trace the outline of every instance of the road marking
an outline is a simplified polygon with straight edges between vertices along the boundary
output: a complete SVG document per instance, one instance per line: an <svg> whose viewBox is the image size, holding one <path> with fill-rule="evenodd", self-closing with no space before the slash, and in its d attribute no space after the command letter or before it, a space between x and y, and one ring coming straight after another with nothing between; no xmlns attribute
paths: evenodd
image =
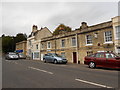
<svg viewBox="0 0 120 90"><path fill-rule="evenodd" d="M45 64L53 66L59 66L57 67L61 66L59 67L64 67L68 65L59 64L55 64L49 63L43 63Z"/></svg>
<svg viewBox="0 0 120 90"><path fill-rule="evenodd" d="M75 79L75 80L89 84L92 84L93 85L102 87L107 88L112 88L114 87L110 87L105 85L100 84L87 81L79 79Z"/></svg>
<svg viewBox="0 0 120 90"><path fill-rule="evenodd" d="M40 69L32 67L27 67L35 70L37 70L43 72L50 74L54 74L51 72L49 72L45 70Z"/></svg>

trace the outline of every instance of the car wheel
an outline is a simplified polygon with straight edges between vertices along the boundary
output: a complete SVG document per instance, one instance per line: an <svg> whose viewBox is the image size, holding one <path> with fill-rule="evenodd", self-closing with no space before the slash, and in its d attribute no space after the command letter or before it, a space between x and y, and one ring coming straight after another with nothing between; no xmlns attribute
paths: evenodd
<svg viewBox="0 0 120 90"><path fill-rule="evenodd" d="M89 68L95 68L96 66L94 62L90 62L89 64Z"/></svg>
<svg viewBox="0 0 120 90"><path fill-rule="evenodd" d="M54 64L57 64L57 60L54 60Z"/></svg>
<svg viewBox="0 0 120 90"><path fill-rule="evenodd" d="M67 64L67 62L63 63L66 64Z"/></svg>
<svg viewBox="0 0 120 90"><path fill-rule="evenodd" d="M44 63L46 63L46 61L47 60L43 59Z"/></svg>

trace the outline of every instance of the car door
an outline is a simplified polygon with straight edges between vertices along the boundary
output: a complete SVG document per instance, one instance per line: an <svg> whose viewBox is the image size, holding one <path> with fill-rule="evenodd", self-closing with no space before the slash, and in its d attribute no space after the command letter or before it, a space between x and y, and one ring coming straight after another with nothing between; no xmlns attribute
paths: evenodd
<svg viewBox="0 0 120 90"><path fill-rule="evenodd" d="M47 54L45 54L45 58L46 62L49 62L49 55Z"/></svg>
<svg viewBox="0 0 120 90"><path fill-rule="evenodd" d="M48 55L48 62L52 62L52 54L50 52Z"/></svg>
<svg viewBox="0 0 120 90"><path fill-rule="evenodd" d="M105 54L106 58L106 67L111 68L113 68L117 66L117 61L116 63L115 55L112 53L107 53Z"/></svg>
<svg viewBox="0 0 120 90"><path fill-rule="evenodd" d="M94 60L94 61L98 67L104 67L106 63L106 61L104 53L96 53Z"/></svg>

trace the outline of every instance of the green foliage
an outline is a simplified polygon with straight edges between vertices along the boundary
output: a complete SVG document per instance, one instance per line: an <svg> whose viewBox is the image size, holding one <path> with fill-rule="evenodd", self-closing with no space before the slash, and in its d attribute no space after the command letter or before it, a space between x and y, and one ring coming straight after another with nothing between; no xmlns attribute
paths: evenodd
<svg viewBox="0 0 120 90"><path fill-rule="evenodd" d="M55 30L53 33L53 35L57 35L60 34L61 30L64 30L66 32L70 32L71 30L72 29L68 26L63 25L65 24L60 24Z"/></svg>
<svg viewBox="0 0 120 90"><path fill-rule="evenodd" d="M2 51L6 53L6 52L13 51L13 47L14 43L13 42L13 38L9 36L4 36L6 37L2 37Z"/></svg>
<svg viewBox="0 0 120 90"><path fill-rule="evenodd" d="M21 41L27 40L27 38L26 34L19 33L16 35L15 42L17 43Z"/></svg>
<svg viewBox="0 0 120 90"><path fill-rule="evenodd" d="M25 34L20 33L15 36L17 37L11 36L6 36L3 34L1 38L2 38L2 49L3 53L15 51L15 49L16 43L26 40L27 40L27 38L26 34Z"/></svg>

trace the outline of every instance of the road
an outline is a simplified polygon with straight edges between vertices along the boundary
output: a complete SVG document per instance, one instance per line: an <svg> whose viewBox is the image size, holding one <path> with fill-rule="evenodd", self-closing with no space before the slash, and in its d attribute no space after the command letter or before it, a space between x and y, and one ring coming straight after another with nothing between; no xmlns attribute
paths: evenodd
<svg viewBox="0 0 120 90"><path fill-rule="evenodd" d="M44 63L40 61L34 60L36 61L30 60L3 60L3 65L2 63L3 69L2 67L3 72L2 81L2 87L5 88L118 88L118 71L116 70L105 69L101 68L93 69L88 68L88 66L79 64L69 64L71 63L65 64L60 64Z"/></svg>

